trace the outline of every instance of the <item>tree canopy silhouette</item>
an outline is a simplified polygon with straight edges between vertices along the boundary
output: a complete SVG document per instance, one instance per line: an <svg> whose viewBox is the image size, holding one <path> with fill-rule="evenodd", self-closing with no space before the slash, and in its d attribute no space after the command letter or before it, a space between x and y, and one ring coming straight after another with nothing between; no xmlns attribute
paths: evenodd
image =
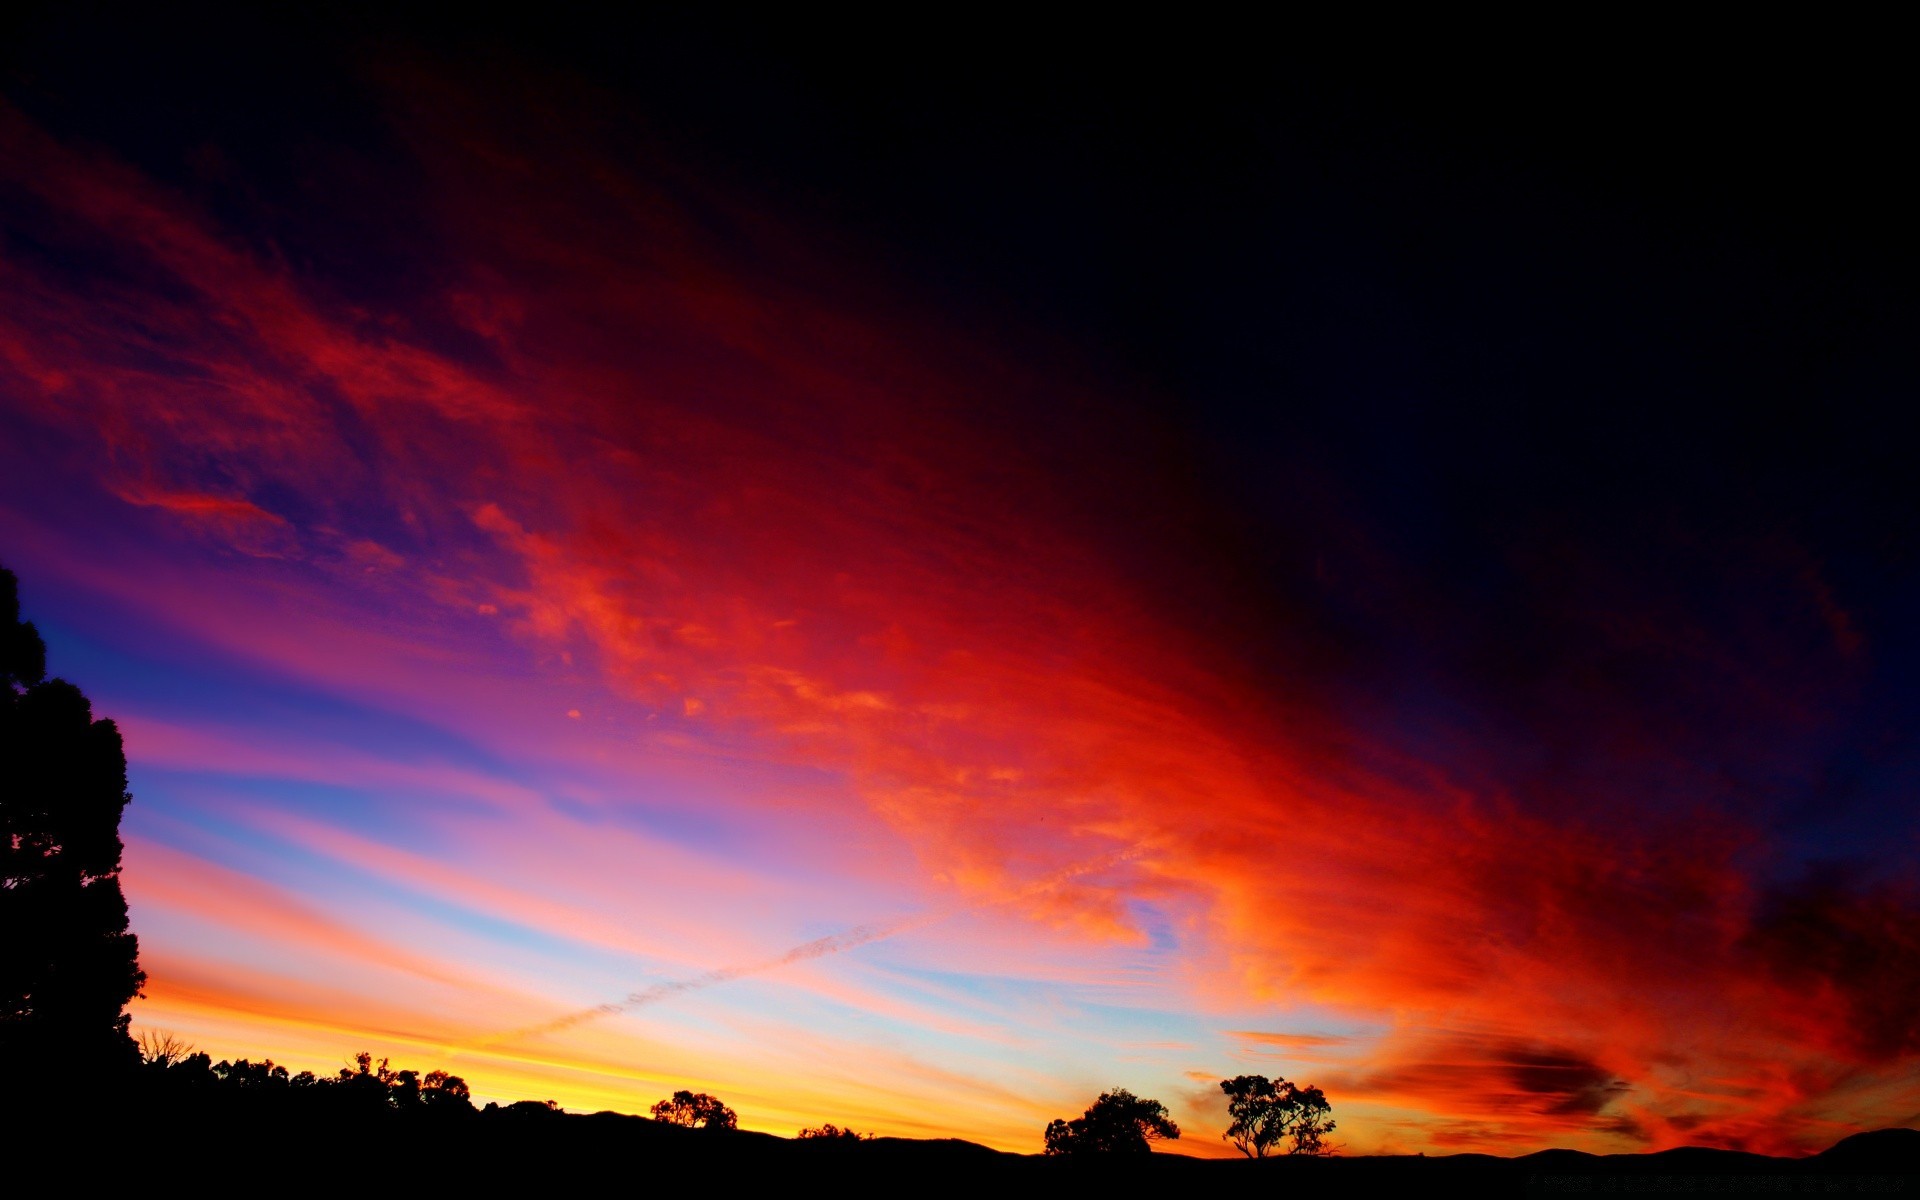
<svg viewBox="0 0 1920 1200"><path fill-rule="evenodd" d="M323 1112L354 1119L380 1114L419 1113L435 1117L475 1114L467 1083L441 1069L425 1072L392 1069L388 1060L362 1051L332 1077L316 1076L311 1070L294 1073L268 1059L256 1062L245 1059L217 1062L168 1033L144 1031L139 1042L142 1079L151 1097L164 1104L185 1097L234 1096L244 1094L263 1111L272 1111L278 1103L298 1097L308 1115Z"/></svg>
<svg viewBox="0 0 1920 1200"><path fill-rule="evenodd" d="M1149 1154L1151 1140L1180 1138L1180 1130L1169 1118L1165 1106L1158 1101L1136 1097L1127 1089L1116 1089L1099 1096L1082 1117L1070 1121L1057 1119L1050 1123L1045 1132L1045 1153L1049 1155L1084 1156Z"/></svg>
<svg viewBox="0 0 1920 1200"><path fill-rule="evenodd" d="M1250 1157L1264 1157L1275 1148L1290 1141L1289 1154L1324 1154L1324 1135L1337 1127L1330 1117L1331 1106L1319 1088L1298 1086L1282 1078L1276 1081L1257 1075L1245 1075L1221 1081L1220 1087L1229 1099L1229 1112L1233 1122L1223 1136Z"/></svg>
<svg viewBox="0 0 1920 1200"><path fill-rule="evenodd" d="M421 1109L435 1111L472 1110L470 1091L464 1079L441 1070L421 1074L411 1069L392 1070L386 1057L375 1061L369 1052L361 1052L355 1056L351 1066L341 1068L334 1083L350 1095L364 1096L368 1105L375 1108L388 1107L405 1111Z"/></svg>
<svg viewBox="0 0 1920 1200"><path fill-rule="evenodd" d="M70 682L46 678L45 645L34 625L20 621L16 576L0 568L0 835L0 1057L21 1080L131 1070L138 1060L123 1009L144 984L119 878L122 850L118 827L128 796L125 758L119 731L111 720L94 719L88 699Z"/></svg>
<svg viewBox="0 0 1920 1200"><path fill-rule="evenodd" d="M737 1125L737 1117L733 1110L711 1095L683 1090L675 1092L670 1098L658 1102L651 1107L650 1111L655 1120L687 1127L714 1130L734 1130Z"/></svg>

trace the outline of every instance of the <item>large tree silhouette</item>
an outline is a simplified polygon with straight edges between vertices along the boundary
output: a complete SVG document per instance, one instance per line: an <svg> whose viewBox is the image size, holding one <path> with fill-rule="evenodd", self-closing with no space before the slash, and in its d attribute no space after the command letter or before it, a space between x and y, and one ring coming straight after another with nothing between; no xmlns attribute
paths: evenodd
<svg viewBox="0 0 1920 1200"><path fill-rule="evenodd" d="M1319 1088L1297 1085L1283 1078L1275 1081L1256 1074L1221 1081L1220 1087L1227 1096L1232 1124L1223 1136L1250 1157L1265 1157L1271 1150L1291 1139L1287 1153L1315 1155L1326 1152L1324 1137L1337 1126L1330 1116L1331 1106Z"/></svg>
<svg viewBox="0 0 1920 1200"><path fill-rule="evenodd" d="M17 1085L40 1090L64 1080L130 1070L138 1059L123 1010L144 982L118 876L123 849L117 826L128 797L123 743L113 721L94 718L87 698L71 682L46 678L45 645L33 624L20 622L16 577L0 568L0 1059Z"/></svg>
<svg viewBox="0 0 1920 1200"><path fill-rule="evenodd" d="M711 1095L683 1090L675 1092L670 1098L658 1102L651 1107L650 1111L655 1121L716 1131L731 1131L737 1127L737 1117L733 1110Z"/></svg>
<svg viewBox="0 0 1920 1200"><path fill-rule="evenodd" d="M1127 1089L1115 1089L1099 1096L1082 1117L1071 1120L1055 1119L1044 1131L1045 1154L1078 1157L1148 1154L1151 1140L1180 1138L1180 1131L1161 1102L1135 1096Z"/></svg>

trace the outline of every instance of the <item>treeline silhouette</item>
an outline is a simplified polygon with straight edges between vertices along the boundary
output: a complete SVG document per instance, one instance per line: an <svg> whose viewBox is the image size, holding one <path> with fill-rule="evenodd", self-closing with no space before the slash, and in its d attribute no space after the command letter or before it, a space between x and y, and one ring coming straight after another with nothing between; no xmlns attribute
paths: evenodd
<svg viewBox="0 0 1920 1200"><path fill-rule="evenodd" d="M166 1034L147 1033L139 1040L140 1066L133 1082L147 1098L164 1102L190 1101L196 1098L237 1097L247 1103L292 1105L310 1111L417 1113L433 1117L469 1116L476 1111L466 1081L443 1070L392 1069L389 1059L362 1052L331 1076L303 1070L295 1074L270 1059L217 1061ZM558 1110L552 1102L530 1102L545 1111Z"/></svg>
<svg viewBox="0 0 1920 1200"><path fill-rule="evenodd" d="M476 1106L466 1080L443 1070L395 1069L388 1058L362 1051L331 1075L304 1070L295 1073L269 1059L217 1060L169 1034L148 1030L138 1041L140 1066L128 1083L147 1102L168 1105L202 1102L239 1103L259 1110L278 1109L281 1117L386 1115L389 1119L466 1120L478 1116L549 1117L566 1115L555 1100L525 1100ZM654 1104L649 1111L654 1122L685 1129L730 1134L738 1132L738 1114L715 1096L682 1090ZM871 1141L873 1135L828 1123L799 1130L795 1139L817 1144Z"/></svg>
<svg viewBox="0 0 1920 1200"><path fill-rule="evenodd" d="M226 1178L261 1179L298 1169L317 1190L364 1189L423 1170L436 1188L579 1190L632 1176L652 1187L853 1187L1050 1196L1089 1189L1288 1187L1311 1193L1511 1195L1556 1191L1673 1191L1679 1178L1705 1179L1702 1189L1732 1194L1755 1191L1888 1192L1909 1188L1920 1153L1920 1132L1892 1129L1846 1139L1821 1156L1799 1161L1701 1149L1606 1157L1551 1150L1508 1160L1484 1155L1341 1157L1308 1154L1209 1160L1141 1151L1130 1139L1151 1129L1170 1142L1178 1131L1158 1103L1115 1089L1103 1094L1077 1122L1060 1122L1075 1138L1114 1139L1123 1144L1100 1153L1086 1146L1043 1154L1013 1155L963 1141L871 1137L828 1123L789 1139L740 1129L732 1108L707 1093L677 1092L654 1105L649 1116L565 1113L550 1099L476 1105L463 1080L442 1070L407 1070L363 1052L332 1073L294 1072L269 1060L217 1060L167 1039L148 1038L138 1067L117 1079L96 1079L90 1100L16 1115L5 1128L11 1179L113 1182L99 1173L102 1162L136 1182L163 1168L148 1148L163 1147L168 1158L197 1153ZM39 1158L19 1147L73 1146L78 1136L94 1149L83 1164L67 1149ZM1245 1109L1255 1131L1261 1109Z"/></svg>

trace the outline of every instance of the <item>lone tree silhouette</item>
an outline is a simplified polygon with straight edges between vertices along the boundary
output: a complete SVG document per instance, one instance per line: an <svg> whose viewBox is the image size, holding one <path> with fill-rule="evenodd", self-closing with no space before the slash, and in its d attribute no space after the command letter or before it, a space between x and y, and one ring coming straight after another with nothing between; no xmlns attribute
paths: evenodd
<svg viewBox="0 0 1920 1200"><path fill-rule="evenodd" d="M737 1118L733 1110L711 1095L682 1090L652 1106L650 1112L656 1121L688 1127L730 1131L736 1128Z"/></svg>
<svg viewBox="0 0 1920 1200"><path fill-rule="evenodd" d="M1283 1078L1276 1081L1250 1074L1221 1081L1221 1088L1229 1098L1229 1112L1233 1122L1223 1136L1250 1157L1264 1157L1275 1148L1291 1139L1288 1154L1325 1154L1324 1135L1337 1127L1329 1117L1331 1106L1319 1088L1297 1086Z"/></svg>
<svg viewBox="0 0 1920 1200"><path fill-rule="evenodd" d="M1045 1154L1050 1155L1081 1156L1148 1154L1151 1140L1180 1138L1180 1130L1169 1118L1165 1106L1158 1101L1136 1097L1128 1090L1116 1089L1099 1096L1082 1117L1070 1121L1057 1119L1050 1123L1045 1132Z"/></svg>
<svg viewBox="0 0 1920 1200"><path fill-rule="evenodd" d="M45 645L33 624L20 622L16 576L0 568L0 970L0 1060L21 1083L31 1086L131 1071L139 1061L123 1009L145 982L118 877L123 849L117 827L128 796L125 758L119 733L112 720L94 720L87 698L71 682L46 678Z"/></svg>

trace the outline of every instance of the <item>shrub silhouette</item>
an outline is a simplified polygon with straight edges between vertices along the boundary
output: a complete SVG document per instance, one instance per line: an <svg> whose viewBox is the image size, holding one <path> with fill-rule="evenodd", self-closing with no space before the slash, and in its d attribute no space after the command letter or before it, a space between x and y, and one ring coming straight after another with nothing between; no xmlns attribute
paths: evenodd
<svg viewBox="0 0 1920 1200"><path fill-rule="evenodd" d="M1136 1097L1126 1089L1117 1089L1100 1095L1082 1117L1070 1121L1057 1119L1050 1123L1044 1134L1046 1154L1070 1156L1133 1155L1150 1153L1150 1140L1180 1138L1179 1128L1168 1117L1166 1107L1158 1101Z"/></svg>
<svg viewBox="0 0 1920 1200"><path fill-rule="evenodd" d="M737 1124L736 1113L712 1095L681 1090L653 1105L649 1111L656 1121L688 1127L718 1131L735 1129Z"/></svg>
<svg viewBox="0 0 1920 1200"><path fill-rule="evenodd" d="M855 1142L871 1139L871 1134L861 1134L849 1128L838 1127L830 1123L824 1123L818 1127L801 1129L798 1133L797 1138L803 1140L833 1142Z"/></svg>
<svg viewBox="0 0 1920 1200"><path fill-rule="evenodd" d="M45 678L45 646L33 624L20 622L16 576L0 568L0 788L0 1007L0 1059L22 1085L131 1073L139 1061L124 1008L144 984L119 878L122 850L118 827L128 796L124 750L114 722L94 718L87 697L65 680Z"/></svg>
<svg viewBox="0 0 1920 1200"><path fill-rule="evenodd" d="M1221 1081L1220 1086L1229 1098L1229 1112L1233 1122L1223 1136L1250 1157L1265 1157L1271 1150L1290 1140L1289 1154L1325 1154L1324 1135L1337 1127L1329 1116L1331 1106L1319 1088L1298 1086L1282 1078L1276 1081L1263 1076L1247 1075Z"/></svg>

